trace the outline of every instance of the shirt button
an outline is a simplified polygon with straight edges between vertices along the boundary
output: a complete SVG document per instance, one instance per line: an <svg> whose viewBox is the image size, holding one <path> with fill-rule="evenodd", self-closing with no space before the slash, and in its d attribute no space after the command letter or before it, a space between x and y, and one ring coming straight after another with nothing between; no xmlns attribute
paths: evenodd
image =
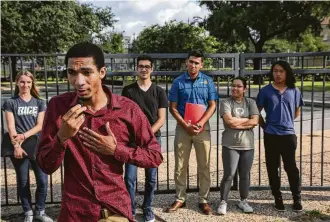
<svg viewBox="0 0 330 222"><path fill-rule="evenodd" d="M98 185L98 182L95 182L95 185Z"/></svg>

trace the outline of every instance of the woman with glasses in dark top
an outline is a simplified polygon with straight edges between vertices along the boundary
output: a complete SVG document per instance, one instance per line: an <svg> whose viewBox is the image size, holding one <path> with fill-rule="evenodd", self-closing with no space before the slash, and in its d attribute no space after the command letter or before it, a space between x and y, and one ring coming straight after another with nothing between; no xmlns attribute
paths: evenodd
<svg viewBox="0 0 330 222"><path fill-rule="evenodd" d="M223 168L224 172L220 188L221 198L221 202L217 209L217 213L221 215L226 214L228 197L231 187L232 181L238 168L239 178L239 190L241 199L238 204L238 206L244 213L253 213L253 208L248 204L247 200L250 184L250 180L249 176L253 161L254 153L254 137L253 128L258 124L259 112L255 101L252 99L243 97L247 87L246 80L241 77L236 77L232 82L232 96L226 99L222 100L220 107L220 114L224 122L224 130L222 136L222 154Z"/></svg>

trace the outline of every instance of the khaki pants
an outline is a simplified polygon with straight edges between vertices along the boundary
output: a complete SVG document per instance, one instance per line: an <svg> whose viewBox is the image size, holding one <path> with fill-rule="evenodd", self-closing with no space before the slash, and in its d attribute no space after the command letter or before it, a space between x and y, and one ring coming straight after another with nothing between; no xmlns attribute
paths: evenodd
<svg viewBox="0 0 330 222"><path fill-rule="evenodd" d="M126 222L130 221L126 218L122 216L115 214L110 216L106 219L101 219L97 221L99 222Z"/></svg>
<svg viewBox="0 0 330 222"><path fill-rule="evenodd" d="M175 160L175 174L174 176L176 188L177 201L184 202L186 197L187 166L188 166L192 145L193 144L195 149L197 162L197 167L199 179L199 203L207 203L211 181L210 180L210 158L211 142L210 127L208 121L204 127L204 131L196 136L191 136L177 123L175 138L174 142Z"/></svg>

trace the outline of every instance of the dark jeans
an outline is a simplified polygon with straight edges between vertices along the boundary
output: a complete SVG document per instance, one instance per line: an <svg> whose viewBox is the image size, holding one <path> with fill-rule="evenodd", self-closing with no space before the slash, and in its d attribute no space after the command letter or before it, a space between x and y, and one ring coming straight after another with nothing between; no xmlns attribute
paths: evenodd
<svg viewBox="0 0 330 222"><path fill-rule="evenodd" d="M41 170L37 164L36 160L30 160L26 158L21 159L17 159L12 156L11 160L14 166L16 173L17 180L17 184L19 195L22 205L24 212L32 210L31 203L31 195L29 177L29 171L30 165L34 172L37 184L37 188L35 194L36 205L35 210L40 211L45 209L45 202L47 194L48 180L48 176L43 172Z"/></svg>
<svg viewBox="0 0 330 222"><path fill-rule="evenodd" d="M281 184L279 174L280 161L280 157L282 157L284 168L287 174L290 186L290 189L292 193L293 199L300 199L300 195L301 191L299 181L299 171L296 165L295 154L296 149L297 145L297 135L276 135L264 133L264 140L266 163L267 171L269 179L269 183L273 194L275 198L281 197L281 193L280 188Z"/></svg>
<svg viewBox="0 0 330 222"><path fill-rule="evenodd" d="M142 206L144 210L148 209L151 210L151 206L154 195L155 187L156 187L157 173L157 168L146 168L145 171L145 184L144 201ZM131 203L133 216L135 216L136 215L135 198L136 182L137 174L137 168L135 165L129 164L125 164L125 183L131 199ZM157 137L159 144L161 144L161 138Z"/></svg>

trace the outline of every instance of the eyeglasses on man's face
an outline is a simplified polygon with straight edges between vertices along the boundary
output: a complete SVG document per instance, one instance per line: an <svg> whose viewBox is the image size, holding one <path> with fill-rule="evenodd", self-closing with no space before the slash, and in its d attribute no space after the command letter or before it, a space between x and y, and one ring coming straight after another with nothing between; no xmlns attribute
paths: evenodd
<svg viewBox="0 0 330 222"><path fill-rule="evenodd" d="M244 87L243 85L239 85L231 84L231 88L236 88L240 89Z"/></svg>
<svg viewBox="0 0 330 222"><path fill-rule="evenodd" d="M144 69L149 70L153 67L149 65L138 65L138 69L142 69L140 70Z"/></svg>

